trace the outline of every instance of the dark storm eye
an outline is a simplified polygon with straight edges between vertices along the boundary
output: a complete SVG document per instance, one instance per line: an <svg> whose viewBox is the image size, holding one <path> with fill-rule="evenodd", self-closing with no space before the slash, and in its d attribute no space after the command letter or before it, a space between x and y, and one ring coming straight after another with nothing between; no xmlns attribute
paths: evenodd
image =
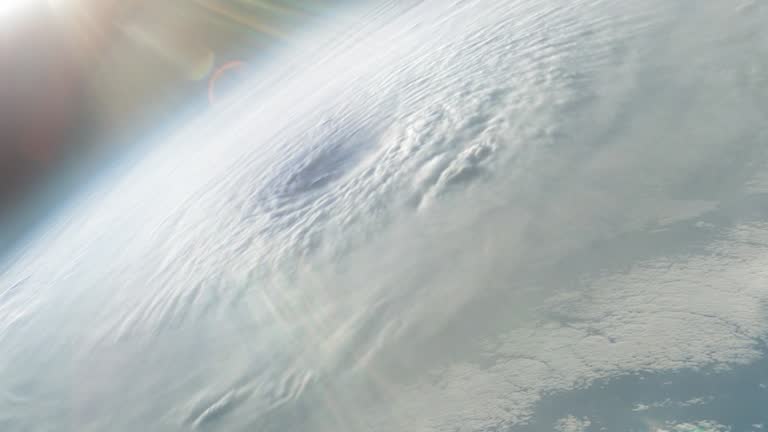
<svg viewBox="0 0 768 432"><path fill-rule="evenodd" d="M326 124L314 133L303 138L318 143L309 147L287 163L281 173L280 186L278 194L282 198L289 198L307 194L318 193L323 191L355 169L367 151L375 145L376 137L373 132L359 125L349 124L341 126L335 122L336 128Z"/></svg>
<svg viewBox="0 0 768 432"><path fill-rule="evenodd" d="M290 195L314 191L327 186L336 180L343 176L344 172L354 163L354 151L360 144L350 146L340 143L334 143L303 160L301 164L295 172L290 175L285 185L285 191Z"/></svg>

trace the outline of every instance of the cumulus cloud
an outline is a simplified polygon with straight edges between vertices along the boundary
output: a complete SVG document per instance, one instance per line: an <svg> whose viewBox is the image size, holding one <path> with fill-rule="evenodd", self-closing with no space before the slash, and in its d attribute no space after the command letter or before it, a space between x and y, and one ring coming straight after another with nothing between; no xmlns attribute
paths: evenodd
<svg viewBox="0 0 768 432"><path fill-rule="evenodd" d="M641 412L659 408L680 407L687 407L708 404L714 400L714 396L708 396L706 397L698 397L682 401L674 400L668 398L663 400L652 402L647 404L641 403L636 404L631 411L637 412Z"/></svg>
<svg viewBox="0 0 768 432"><path fill-rule="evenodd" d="M560 419L556 423L555 429L559 432L585 432L591 424L591 422L587 417L579 418L571 415Z"/></svg>
<svg viewBox="0 0 768 432"><path fill-rule="evenodd" d="M670 371L711 367L726 368L756 360L761 354L759 347L767 328L763 306L766 299L763 284L768 276L768 228L764 224L734 227L724 239L711 245L705 252L692 256L667 257L638 262L630 272L596 277L583 290L555 295L540 307L541 320L525 324L499 337L485 341L485 351L476 355L474 360L450 364L431 370L428 376L393 392L398 395L387 411L395 418L407 419L413 430L449 430L456 425L464 425L472 430L489 430L512 425L529 418L538 400L548 393L583 387L596 380L637 372ZM386 415L379 430L388 430Z"/></svg>
<svg viewBox="0 0 768 432"><path fill-rule="evenodd" d="M668 422L663 426L659 426L652 429L655 432L727 432L731 430L731 428L713 421L705 420L694 422L686 422L678 423Z"/></svg>

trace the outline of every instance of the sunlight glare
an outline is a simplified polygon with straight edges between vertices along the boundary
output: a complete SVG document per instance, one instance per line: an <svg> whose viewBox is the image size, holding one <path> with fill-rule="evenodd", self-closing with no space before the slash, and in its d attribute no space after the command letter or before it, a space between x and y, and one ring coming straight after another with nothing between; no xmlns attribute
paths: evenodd
<svg viewBox="0 0 768 432"><path fill-rule="evenodd" d="M21 7L29 3L29 1L21 0L6 0L1 2L0 3L0 18L4 19L17 13Z"/></svg>
<svg viewBox="0 0 768 432"><path fill-rule="evenodd" d="M0 19L13 19L32 14L43 12L46 8L53 9L59 6L62 0L0 0Z"/></svg>

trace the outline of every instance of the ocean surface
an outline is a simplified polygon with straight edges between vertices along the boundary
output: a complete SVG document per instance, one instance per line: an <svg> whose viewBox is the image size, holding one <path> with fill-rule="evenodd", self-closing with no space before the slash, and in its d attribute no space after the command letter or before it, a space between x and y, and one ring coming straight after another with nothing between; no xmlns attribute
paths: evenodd
<svg viewBox="0 0 768 432"><path fill-rule="evenodd" d="M530 431L758 431L768 424L768 359L768 3L761 1L579 0L368 1L345 8L286 44L225 102L91 184L0 264L0 430L5 431Z"/></svg>

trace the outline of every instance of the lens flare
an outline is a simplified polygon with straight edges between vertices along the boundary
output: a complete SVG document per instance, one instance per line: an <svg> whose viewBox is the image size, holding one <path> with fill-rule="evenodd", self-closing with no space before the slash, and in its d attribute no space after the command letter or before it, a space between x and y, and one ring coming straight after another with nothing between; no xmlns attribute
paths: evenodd
<svg viewBox="0 0 768 432"><path fill-rule="evenodd" d="M208 94L209 103L213 106L221 97L223 93L226 89L223 87L230 87L236 81L238 81L245 64L243 61L236 60L224 64L214 71L209 81Z"/></svg>

